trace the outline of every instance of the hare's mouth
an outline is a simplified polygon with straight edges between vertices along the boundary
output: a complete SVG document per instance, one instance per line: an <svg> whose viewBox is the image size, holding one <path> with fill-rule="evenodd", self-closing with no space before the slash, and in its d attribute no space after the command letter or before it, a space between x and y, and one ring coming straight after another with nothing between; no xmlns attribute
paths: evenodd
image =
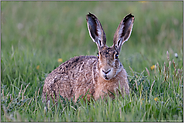
<svg viewBox="0 0 184 123"><path fill-rule="evenodd" d="M112 76L108 74L103 74L103 78L106 80L111 80L112 78Z"/></svg>
<svg viewBox="0 0 184 123"><path fill-rule="evenodd" d="M105 73L104 77L106 80L110 80L109 79Z"/></svg>

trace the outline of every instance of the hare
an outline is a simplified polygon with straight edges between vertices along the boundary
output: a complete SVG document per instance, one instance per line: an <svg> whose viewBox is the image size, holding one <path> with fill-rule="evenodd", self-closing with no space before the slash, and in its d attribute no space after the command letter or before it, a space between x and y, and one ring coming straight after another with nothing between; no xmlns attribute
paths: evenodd
<svg viewBox="0 0 184 123"><path fill-rule="evenodd" d="M55 101L59 100L60 95L65 98L69 99L74 98L75 103L79 97L87 96L88 102L91 96L95 100L101 98L103 99L107 94L114 99L114 94L119 88L123 94L129 94L129 87L126 70L125 70L118 57L122 46L124 42L128 40L131 34L133 26L134 19L133 15L129 14L122 20L117 29L114 35L113 41L113 45L109 48L106 44L106 36L104 31L100 22L94 14L88 13L86 17L89 34L92 39L96 44L99 52L97 57L95 56L78 56L71 59L63 63L49 74L46 78L44 83L42 96L43 100L48 102L51 98Z"/></svg>

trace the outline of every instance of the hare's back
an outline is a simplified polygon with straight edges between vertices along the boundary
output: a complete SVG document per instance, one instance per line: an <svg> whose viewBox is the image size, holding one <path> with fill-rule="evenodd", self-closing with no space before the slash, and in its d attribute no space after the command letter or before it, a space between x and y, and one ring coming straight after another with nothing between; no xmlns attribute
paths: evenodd
<svg viewBox="0 0 184 123"><path fill-rule="evenodd" d="M61 82L66 80L70 82L72 82L78 77L82 75L80 74L83 74L91 72L91 71L93 64L97 62L97 57L93 56L76 56L65 62L58 67L49 74L46 79L45 82L46 84L48 81L48 84L54 83L58 81L62 81Z"/></svg>
<svg viewBox="0 0 184 123"><path fill-rule="evenodd" d="M46 96L46 92L49 95L54 95L57 97L59 94L63 96L64 97L71 98L73 94L75 94L78 89L82 88L82 89L86 88L87 85L90 86L92 84L88 84L92 82L92 78L90 79L92 72L93 67L96 63L97 61L97 57L93 56L79 56L77 57L71 58L71 59L65 62L58 67L54 70L46 77L43 89L43 98L44 100Z"/></svg>

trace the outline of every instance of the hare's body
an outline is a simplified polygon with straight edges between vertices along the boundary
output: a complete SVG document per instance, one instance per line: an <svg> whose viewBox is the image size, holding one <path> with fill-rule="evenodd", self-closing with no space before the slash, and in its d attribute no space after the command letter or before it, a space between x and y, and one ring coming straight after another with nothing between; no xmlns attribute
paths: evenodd
<svg viewBox="0 0 184 123"><path fill-rule="evenodd" d="M114 98L114 95L111 93L116 93L117 89L121 88L121 92L128 94L129 92L129 87L127 78L127 74L121 63L118 58L119 53L122 45L130 36L133 24L134 18L131 14L127 15L122 21L119 26L115 34L114 39L114 44L110 47L106 47L106 41L105 34L99 21L93 14L89 13L86 18L88 23L88 29L91 37L98 47L99 53L98 57L94 56L80 56L72 58L62 64L50 73L45 80L43 89L42 98L47 101L50 100L50 97L56 101L60 96L70 99L75 97L75 102L79 96L83 96L87 94L88 101L91 96L96 100L101 97L102 98L108 94L110 97Z"/></svg>
<svg viewBox="0 0 184 123"><path fill-rule="evenodd" d="M118 72L116 76L116 77L110 80L105 80L99 76L99 72L97 66L98 58L94 56L80 56L72 58L69 60L62 64L54 70L49 74L45 81L45 84L43 90L43 95L42 95L45 101L46 95L47 94L48 94L52 97L56 97L52 99L57 99L59 95L60 95L69 99L75 96L75 102L79 96L83 95L83 96L88 92L87 96L88 100L91 96L95 98L93 99L97 99L101 96L102 97L108 93L109 94L109 91L112 92L120 87L124 88L126 93L129 93L129 89L126 72L122 65L121 65L119 74ZM113 97L113 95L109 95L111 96Z"/></svg>

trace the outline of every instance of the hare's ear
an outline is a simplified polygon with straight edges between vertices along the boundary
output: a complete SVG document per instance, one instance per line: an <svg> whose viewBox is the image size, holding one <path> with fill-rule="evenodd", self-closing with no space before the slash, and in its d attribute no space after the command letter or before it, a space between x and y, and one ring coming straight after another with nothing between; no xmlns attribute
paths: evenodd
<svg viewBox="0 0 184 123"><path fill-rule="evenodd" d="M97 44L98 48L99 49L100 49L106 45L106 36L100 22L95 15L94 15L90 13L86 15L86 17L88 29L90 36L95 43Z"/></svg>
<svg viewBox="0 0 184 123"><path fill-rule="evenodd" d="M129 14L125 17L124 18L119 25L114 35L113 43L113 47L119 52L120 52L122 44L129 39L130 36L132 31L134 19L134 16L130 14Z"/></svg>

